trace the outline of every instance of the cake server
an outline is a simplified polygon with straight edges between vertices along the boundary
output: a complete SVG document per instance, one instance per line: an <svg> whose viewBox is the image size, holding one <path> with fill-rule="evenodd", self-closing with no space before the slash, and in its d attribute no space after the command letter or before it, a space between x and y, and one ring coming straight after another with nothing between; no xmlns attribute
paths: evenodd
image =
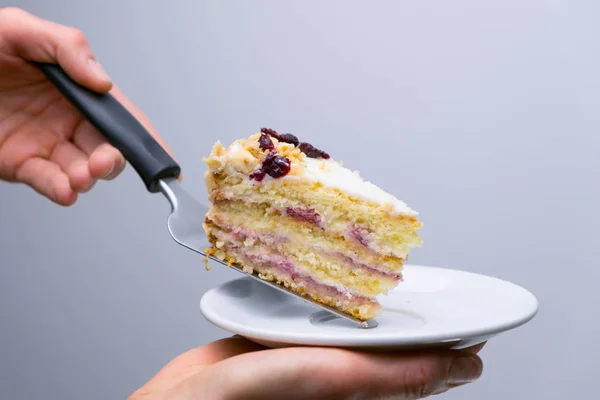
<svg viewBox="0 0 600 400"><path fill-rule="evenodd" d="M111 94L101 94L88 90L74 81L57 64L35 63L50 81L68 101L70 101L111 144L120 151L136 171L150 193L162 193L171 204L171 211L167 223L170 234L177 243L215 262L226 265L223 261L206 254L205 250L208 245L207 237L202 225L203 219L209 208L195 200L183 189L178 180L181 171L180 167L140 123ZM251 277L264 284L314 305L339 317L347 319L365 328L372 328L378 326L375 320L362 321L352 316L311 300L281 286L264 280L237 267L233 267L234 270Z"/></svg>

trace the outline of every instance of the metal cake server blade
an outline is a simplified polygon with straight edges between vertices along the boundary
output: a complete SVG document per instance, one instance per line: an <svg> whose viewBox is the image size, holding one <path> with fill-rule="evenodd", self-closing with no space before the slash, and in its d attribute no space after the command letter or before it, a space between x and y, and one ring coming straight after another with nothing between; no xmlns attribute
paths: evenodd
<svg viewBox="0 0 600 400"><path fill-rule="evenodd" d="M202 255L215 262L227 266L224 261L206 254L205 250L208 246L208 239L201 223L209 208L197 201L185 191L178 181L181 168L137 120L111 94L100 94L89 90L74 82L57 64L35 63L66 99L70 101L111 144L119 150L140 176L150 193L162 193L171 203L171 213L168 218L168 229L173 239L181 245ZM273 288L300 299L330 313L353 322L364 328L374 328L378 323L374 320L362 321L352 316L298 294L282 286L262 279L235 266L231 268Z"/></svg>

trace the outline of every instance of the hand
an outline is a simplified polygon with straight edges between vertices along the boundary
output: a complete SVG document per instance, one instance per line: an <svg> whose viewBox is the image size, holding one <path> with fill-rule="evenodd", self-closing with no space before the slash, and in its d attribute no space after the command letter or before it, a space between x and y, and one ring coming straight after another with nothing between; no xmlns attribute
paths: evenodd
<svg viewBox="0 0 600 400"><path fill-rule="evenodd" d="M169 149L143 113L124 96L112 82L95 58L84 35L77 29L52 23L15 8L2 8L0 12L0 180L26 184L56 203L65 206L75 204L79 193L90 191L98 179L111 180L121 173L126 163L120 152L110 145L98 131L50 84L40 70L29 61L58 63L72 79L91 90L103 93L108 91L133 114L170 154Z"/></svg>
<svg viewBox="0 0 600 400"><path fill-rule="evenodd" d="M268 349L235 335L186 352L169 363L145 385L130 396L129 400L195 400L200 398L205 400L302 399L320 400L353 399L362 400L388 398L392 396L396 399L421 399L476 380L482 373L482 362L476 354L484 344L460 351L445 350L401 353L367 353L331 348L300 348Z"/></svg>

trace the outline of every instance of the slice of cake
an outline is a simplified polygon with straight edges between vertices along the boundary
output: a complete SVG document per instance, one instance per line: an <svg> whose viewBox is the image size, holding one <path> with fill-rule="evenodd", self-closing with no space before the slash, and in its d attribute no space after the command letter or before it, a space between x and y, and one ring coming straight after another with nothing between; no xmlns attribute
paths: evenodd
<svg viewBox="0 0 600 400"><path fill-rule="evenodd" d="M395 287L402 278L401 271L410 249L422 245L417 232L422 224L417 218L418 214L401 201L347 169L324 152L290 134L280 134L264 127L260 132L225 147L217 141L206 161L209 168L205 176L211 206L205 220L204 226L213 247L209 252L233 266L288 287L298 293L363 320L371 319L379 313L380 306L375 297Z"/></svg>

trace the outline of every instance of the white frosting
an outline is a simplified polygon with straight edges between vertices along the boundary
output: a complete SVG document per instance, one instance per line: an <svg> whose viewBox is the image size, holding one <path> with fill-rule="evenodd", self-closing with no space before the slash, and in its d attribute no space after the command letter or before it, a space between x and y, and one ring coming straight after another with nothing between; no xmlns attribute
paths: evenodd
<svg viewBox="0 0 600 400"><path fill-rule="evenodd" d="M318 182L327 187L337 189L355 198L384 207L392 214L416 217L418 213L410 208L403 202L370 182L363 180L357 172L353 172L332 159L316 159L305 157L305 168L301 175L287 175L284 179L296 179L314 182ZM236 141L232 144L224 155L216 158L224 168L227 174L239 176L247 180L248 176L239 171L239 163L243 160L253 159L252 155L245 150L241 143ZM267 185L271 178L267 176L262 183Z"/></svg>
<svg viewBox="0 0 600 400"><path fill-rule="evenodd" d="M305 160L306 164L306 168L302 177L288 176L285 178L294 179L306 179L312 181L316 181L328 187L337 189L346 193L350 196L375 204L382 206L390 207L392 214L417 217L418 213L410 208L403 202L371 183L362 179L357 172L353 172L332 160L306 158Z"/></svg>

